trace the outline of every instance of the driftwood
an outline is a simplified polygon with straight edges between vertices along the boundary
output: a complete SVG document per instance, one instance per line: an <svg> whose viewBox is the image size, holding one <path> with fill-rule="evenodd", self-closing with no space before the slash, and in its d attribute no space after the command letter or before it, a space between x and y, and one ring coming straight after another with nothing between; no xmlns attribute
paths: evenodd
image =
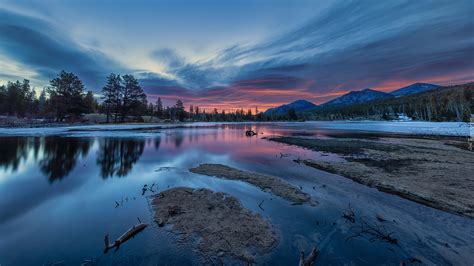
<svg viewBox="0 0 474 266"><path fill-rule="evenodd" d="M254 136L259 134L252 130L248 130L245 132L246 136Z"/></svg>
<svg viewBox="0 0 474 266"><path fill-rule="evenodd" d="M115 247L115 252L117 252L121 244L125 243L127 241L131 238L132 238L137 234L145 229L148 225L149 224L142 223L139 218L139 224L135 225L130 228L112 243L110 243L108 234L106 234L104 239L105 245L104 253L107 253L109 249L111 249Z"/></svg>
<svg viewBox="0 0 474 266"><path fill-rule="evenodd" d="M299 266L311 266L315 264L316 259L319 254L319 251L315 248L313 248L310 254L305 258L304 257L304 253L302 250L300 253L300 257Z"/></svg>

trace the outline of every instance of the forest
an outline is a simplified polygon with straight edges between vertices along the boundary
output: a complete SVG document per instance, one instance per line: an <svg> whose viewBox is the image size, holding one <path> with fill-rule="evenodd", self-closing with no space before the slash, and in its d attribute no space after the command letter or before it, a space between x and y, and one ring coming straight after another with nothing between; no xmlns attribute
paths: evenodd
<svg viewBox="0 0 474 266"><path fill-rule="evenodd" d="M474 83L445 87L434 90L401 97L382 100L376 100L360 104L347 106L317 107L309 111L299 112L291 108L285 114L265 114L256 109L238 109L232 113L217 109L207 110L191 105L187 111L184 104L179 98L174 105L165 107L159 97L155 103L148 102L147 97L138 80L132 74L120 75L113 73L106 77L105 84L99 97L90 90L86 91L83 81L73 73L62 71L37 96L36 89L31 87L29 80L8 82L0 87L0 115L22 118L39 119L50 122L87 122L86 114L98 113L105 116L105 123L144 122L146 117L161 121L213 121L217 122L224 121L236 122L247 121L293 121L316 120L344 120L361 119L390 120L397 119L399 114L403 114L414 120L431 121L469 121L473 108Z"/></svg>
<svg viewBox="0 0 474 266"><path fill-rule="evenodd" d="M333 120L364 119L389 120L397 119L398 114L403 114L414 120L429 121L461 121L468 122L474 108L473 101L474 91L474 83L451 86L401 97L381 100L375 100L361 104L339 107L341 106L322 108L318 108L300 115L309 120Z"/></svg>

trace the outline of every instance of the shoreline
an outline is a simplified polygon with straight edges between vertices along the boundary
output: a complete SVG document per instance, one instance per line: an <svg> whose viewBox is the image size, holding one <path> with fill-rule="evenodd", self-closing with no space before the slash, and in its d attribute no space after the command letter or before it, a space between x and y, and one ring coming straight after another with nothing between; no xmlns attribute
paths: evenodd
<svg viewBox="0 0 474 266"><path fill-rule="evenodd" d="M463 122L398 122L388 121L384 122L376 121L317 121L295 122L256 122L205 122L141 123L98 124L48 124L48 126L28 127L4 127L0 126L0 136L44 135L64 134L70 132L117 131L126 131L155 130L179 128L187 128L212 127L226 125L271 125L287 127L293 130L311 131L314 130L329 130L345 132L350 132L357 134L395 135L434 138L468 138L470 135L470 124Z"/></svg>
<svg viewBox="0 0 474 266"><path fill-rule="evenodd" d="M337 138L325 139L290 137L275 137L268 140L326 153L334 154L342 160L304 159L297 161L311 167L348 178L356 182L427 206L474 219L474 200L471 196L474 186L474 178L472 174L474 170L474 153L457 147L451 143L436 139L408 138L394 138L388 137L377 139Z"/></svg>

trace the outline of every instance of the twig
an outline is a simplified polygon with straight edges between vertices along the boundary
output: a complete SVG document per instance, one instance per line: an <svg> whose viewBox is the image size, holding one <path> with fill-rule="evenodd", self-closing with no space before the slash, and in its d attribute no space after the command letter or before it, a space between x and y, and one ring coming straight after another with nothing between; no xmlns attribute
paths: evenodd
<svg viewBox="0 0 474 266"><path fill-rule="evenodd" d="M353 228L357 228L357 232L353 235L346 238L346 242L354 238L361 236L367 236L370 242L371 241L372 242L377 241L386 242L391 244L398 245L398 239L397 239L393 237L392 236L394 232L389 232L382 226L380 226L376 224L371 224L367 222L361 218L361 220L360 218L362 224Z"/></svg>

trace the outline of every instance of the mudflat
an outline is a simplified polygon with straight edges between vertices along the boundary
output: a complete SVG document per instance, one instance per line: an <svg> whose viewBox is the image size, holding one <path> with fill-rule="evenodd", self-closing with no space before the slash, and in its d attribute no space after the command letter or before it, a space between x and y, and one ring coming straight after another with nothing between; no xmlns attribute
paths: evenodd
<svg viewBox="0 0 474 266"><path fill-rule="evenodd" d="M474 218L474 198L472 193L474 189L474 152L461 148L465 146L461 140L454 140L405 137L396 137L364 138L330 138L324 139L300 137L277 137L267 138L268 140L302 147L322 152L336 154L344 160L317 159L304 159L300 161L307 165L325 171L337 174L388 193L394 194L428 206L468 217Z"/></svg>
<svg viewBox="0 0 474 266"><path fill-rule="evenodd" d="M265 191L268 190L272 193L294 203L307 203L313 205L315 204L311 200L311 196L298 188L278 177L257 173L245 171L220 164L202 164L197 167L189 169L191 172L204 175L211 176L232 180L238 180L249 183L258 187Z"/></svg>
<svg viewBox="0 0 474 266"><path fill-rule="evenodd" d="M260 216L242 207L237 199L227 194L206 189L194 189L186 187L178 187L164 191L153 196L151 204L154 214L154 221L161 227L170 225L172 230L186 240L198 238L196 241L198 250L202 252L209 259L209 263L215 264L212 258L222 260L228 257L249 263L251 263L260 255L271 250L278 241L278 236L269 222Z"/></svg>

